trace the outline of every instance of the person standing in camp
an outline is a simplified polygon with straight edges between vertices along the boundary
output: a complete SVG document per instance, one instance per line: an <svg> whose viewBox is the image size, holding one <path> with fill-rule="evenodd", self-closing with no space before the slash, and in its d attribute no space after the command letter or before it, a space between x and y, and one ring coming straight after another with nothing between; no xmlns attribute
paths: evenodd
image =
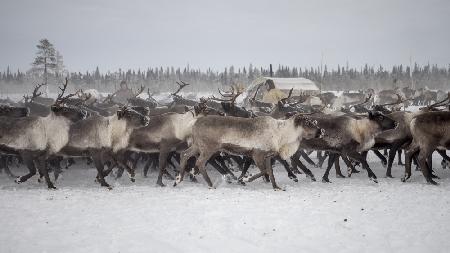
<svg viewBox="0 0 450 253"><path fill-rule="evenodd" d="M267 90L268 91L264 94L262 102L276 104L282 99L287 97L287 95L282 91L276 88L274 83L273 80L269 79L267 79L265 85Z"/></svg>
<svg viewBox="0 0 450 253"><path fill-rule="evenodd" d="M123 104L127 104L129 98L135 97L131 89L129 89L127 84L125 80L122 80L120 84L120 89L115 92L115 96L113 97L113 101L117 103Z"/></svg>

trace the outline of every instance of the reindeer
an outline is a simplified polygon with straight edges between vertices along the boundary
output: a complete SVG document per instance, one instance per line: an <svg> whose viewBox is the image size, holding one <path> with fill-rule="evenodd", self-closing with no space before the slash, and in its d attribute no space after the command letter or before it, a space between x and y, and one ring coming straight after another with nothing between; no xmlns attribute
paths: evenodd
<svg viewBox="0 0 450 253"><path fill-rule="evenodd" d="M433 180L431 155L436 149L446 161L448 159L445 150L450 148L450 141L449 137L450 127L450 112L446 111L439 111L436 107L443 106L448 106L450 103L450 93L449 91L447 98L441 101L420 109L420 112L416 113L411 119L409 126L412 138L412 142L408 147L405 153L405 175L402 179L403 183L411 177L411 161L414 154L418 153L417 159L421 170L427 182L431 184L438 184Z"/></svg>
<svg viewBox="0 0 450 253"><path fill-rule="evenodd" d="M327 169L322 178L322 182L329 182L328 176L332 165L338 154L344 157L348 157L361 163L363 168L367 170L369 179L377 183L377 177L370 168L366 160L361 152L369 150L375 143L375 137L382 132L386 130L395 128L396 125L394 120L378 112L369 112L368 117L362 117L356 118L344 115L344 116L321 115L319 114L309 116L318 122L318 126L325 130L326 134L320 139L305 140L300 144L300 148L310 150L316 150L329 151L330 155Z"/></svg>
<svg viewBox="0 0 450 253"><path fill-rule="evenodd" d="M67 86L68 81L66 77L66 82L61 89L61 93L58 97L54 105L51 106L51 111L49 115L45 117L39 117L33 116L14 119L7 121L0 121L0 150L7 153L20 155L30 171L27 175L20 177L15 181L19 183L24 182L36 173L36 169L34 164L36 164L40 172L44 174L48 188L55 188L49 177L46 165L47 158L57 153L67 143L68 139L70 125L74 122L86 118L86 113L80 109L64 105L65 101L74 94L63 96Z"/></svg>
<svg viewBox="0 0 450 253"><path fill-rule="evenodd" d="M28 108L20 107L16 107L4 105L0 105L0 121L7 121L12 120L9 118L18 118L27 117L29 114L29 110ZM0 172L4 170L6 174L10 176L11 177L15 177L15 176L10 170L8 164L9 161L11 156L9 155L1 154L1 151L0 154Z"/></svg>
<svg viewBox="0 0 450 253"><path fill-rule="evenodd" d="M402 179L403 182L409 179L411 175L411 156L417 152L418 152L418 163L425 178L428 183L436 185L437 183L432 178L431 170L432 165L427 159L435 149L444 149L442 150L450 149L450 112L446 111L439 112L426 112L416 116L412 120L410 124L411 132L413 139L412 143L409 146L406 151L405 160L406 164L405 169L405 175Z"/></svg>
<svg viewBox="0 0 450 253"><path fill-rule="evenodd" d="M40 88L46 84L39 84L37 85L36 85L31 96L25 95L23 96L24 100L24 106L28 108L29 108L31 117L32 116L36 116L45 117L49 115L50 113L50 106L44 101L45 103L38 102L39 99L42 94L42 92L38 92Z"/></svg>
<svg viewBox="0 0 450 253"><path fill-rule="evenodd" d="M254 112L249 111L242 107L240 107L236 105L236 100L243 92L243 87L237 86L231 86L230 91L228 92L223 92L219 89L218 88L219 94L224 98L218 98L214 96L210 98L211 100L220 102L222 109L225 113L227 116L231 116L249 118L254 117L256 116L252 113Z"/></svg>
<svg viewBox="0 0 450 253"><path fill-rule="evenodd" d="M167 162L167 158L170 152L175 150L179 150L187 145L187 141L191 136L192 126L197 120L210 112L203 102L194 108L194 109L182 114L174 113L168 113L151 117L150 122L148 126L136 129L131 133L128 145L123 151L128 150L137 152L154 153L159 153L159 173L157 181L157 184L161 186L165 186L162 181L162 177L164 173L170 175L166 170Z"/></svg>
<svg viewBox="0 0 450 253"><path fill-rule="evenodd" d="M248 111L244 108L236 106L236 101L237 97L241 95L243 91L243 87L232 86L230 91L226 93L221 92L219 88L219 93L224 98L217 98L213 96L211 99L221 102L223 109L227 116L230 116L246 118L253 118L257 116L251 111ZM279 157L280 156L275 156L273 162L278 161L282 164L288 173L288 177L292 179L296 182L298 181L297 177L291 170L288 163L284 160ZM243 178L252 162L251 158L247 157L243 157L243 167L241 175L239 179ZM291 89L288 97L280 101L278 106L284 108L284 106L287 102L286 101L291 97L293 89ZM310 171L298 160L294 163L299 166L303 171L311 175ZM280 118L285 116L286 112L282 116L276 113L280 111L275 110L275 112L271 116L275 118ZM300 155L304 157L309 162L314 163L307 156L304 152L300 152ZM234 160L238 159L235 155ZM300 173L297 169L296 173ZM275 114L278 117L274 117ZM292 105L295 106L295 104Z"/></svg>
<svg viewBox="0 0 450 253"><path fill-rule="evenodd" d="M205 169L205 165L212 155L219 151L239 155L243 155L252 157L261 172L247 180L250 182L265 174L269 174L272 185L275 190L280 190L275 180L270 162L272 157L278 155L285 160L289 159L296 151L302 139L318 138L322 136L323 132L312 119L306 116L298 115L285 120L277 120L271 117L244 118L230 117L210 116L198 119L194 124L192 132L192 145L186 150L182 152L180 166L181 170L174 185L181 183L184 177L186 163L189 158L193 156L198 156L195 166L198 168L210 188L213 187L212 183Z"/></svg>
<svg viewBox="0 0 450 253"><path fill-rule="evenodd" d="M84 120L76 122L70 126L68 140L65 146L57 153L62 156L69 157L85 156L92 157L96 168L98 172L97 178L101 185L111 189L110 185L105 181L103 171L105 160L112 159L127 169L130 174L130 178L134 183L134 172L127 166L121 163L119 159L114 159L114 154L128 146L129 138L134 129L148 125L149 121L148 117L128 107L122 107L115 115L107 117L99 116L94 116Z"/></svg>

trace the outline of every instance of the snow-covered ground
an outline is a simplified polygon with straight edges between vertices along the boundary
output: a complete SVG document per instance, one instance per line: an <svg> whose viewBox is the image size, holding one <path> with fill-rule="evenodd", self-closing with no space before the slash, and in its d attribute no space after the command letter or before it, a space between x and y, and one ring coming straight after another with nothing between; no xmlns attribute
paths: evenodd
<svg viewBox="0 0 450 253"><path fill-rule="evenodd" d="M337 179L332 171L330 177L332 183L312 182L301 175L298 184L289 180L283 169L277 166L276 177L278 182L286 191L276 192L271 189L271 185L260 180L243 186L225 183L217 173L209 171L217 189L208 189L200 176L198 184L187 181L176 187L169 186L162 188L155 186L156 172L144 179L138 172L136 183L130 183L126 176L116 181L112 178L106 179L115 186L113 190L102 189L93 181L96 171L88 166L79 165L64 172L63 179L57 183L58 190L48 190L34 178L25 183L18 185L5 175L0 173L0 252L231 252L447 252L450 245L450 171L440 169L438 156L434 160L436 173L442 178L438 187L426 184L420 172L413 172L412 182L402 183L399 179L404 169L398 165L393 168L394 179L383 178L384 170L379 161L370 156L370 164L380 179L378 184L369 181L365 172L354 174L351 178ZM324 169L312 168L313 173L320 179ZM22 168L12 170L21 176L26 170Z"/></svg>

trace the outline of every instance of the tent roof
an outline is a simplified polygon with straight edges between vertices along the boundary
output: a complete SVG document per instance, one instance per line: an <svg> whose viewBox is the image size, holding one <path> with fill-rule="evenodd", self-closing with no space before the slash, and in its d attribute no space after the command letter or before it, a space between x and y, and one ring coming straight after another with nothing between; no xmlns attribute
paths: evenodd
<svg viewBox="0 0 450 253"><path fill-rule="evenodd" d="M318 91L320 90L318 86L312 81L308 79L304 78L280 78L268 77L264 77L262 78L266 80L270 79L274 81L276 89L277 88L283 90L289 90L293 88L297 90L309 90Z"/></svg>

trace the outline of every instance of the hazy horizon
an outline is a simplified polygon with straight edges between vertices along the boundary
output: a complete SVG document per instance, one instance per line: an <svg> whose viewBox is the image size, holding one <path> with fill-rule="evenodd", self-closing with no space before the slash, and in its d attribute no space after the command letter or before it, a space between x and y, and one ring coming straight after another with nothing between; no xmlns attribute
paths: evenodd
<svg viewBox="0 0 450 253"><path fill-rule="evenodd" d="M450 2L438 0L432 1L324 1L271 1L233 1L222 2L200 1L140 1L126 2L101 0L91 1L59 1L55 0L29 1L1 1L0 20L2 27L0 54L0 70L8 68L26 70L30 67L36 52L36 45L41 38L48 38L63 55L66 67L72 71L93 70L97 65L101 71L166 66L184 67L188 64L193 68L221 70L227 66L246 67L251 63L255 66L281 65L305 67L320 65L323 56L323 64L333 67L339 65L362 66L367 63L372 66L382 65L387 67L398 64L409 64L410 58L420 64L432 63L447 67L450 62L450 41L449 24Z"/></svg>

